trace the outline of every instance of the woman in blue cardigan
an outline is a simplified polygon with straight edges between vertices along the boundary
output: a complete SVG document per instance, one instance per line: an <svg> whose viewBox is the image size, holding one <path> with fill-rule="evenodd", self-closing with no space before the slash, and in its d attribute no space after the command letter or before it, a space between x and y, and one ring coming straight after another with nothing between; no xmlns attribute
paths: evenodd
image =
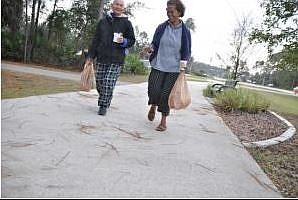
<svg viewBox="0 0 298 200"><path fill-rule="evenodd" d="M160 123L156 129L158 131L163 131L167 130L166 119L170 111L168 104L168 99L172 88L180 72L186 66L181 66L180 63L184 63L190 59L191 55L191 35L189 30L180 18L184 16L185 7L180 0L168 0L167 5L167 12L168 20L158 26L155 32L151 46L145 49L150 55L150 63L152 67L149 77L148 84L148 95L149 99L148 103L151 107L148 113L148 118L150 121L154 121L156 110L161 113L162 117Z"/></svg>

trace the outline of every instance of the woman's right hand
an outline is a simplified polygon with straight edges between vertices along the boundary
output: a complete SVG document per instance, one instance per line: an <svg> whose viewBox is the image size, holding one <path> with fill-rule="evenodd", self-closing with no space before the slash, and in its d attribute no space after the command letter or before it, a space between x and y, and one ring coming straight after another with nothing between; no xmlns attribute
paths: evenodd
<svg viewBox="0 0 298 200"><path fill-rule="evenodd" d="M148 46L150 47L146 47L142 50L145 52L150 55L151 54L152 54L154 50L152 45Z"/></svg>

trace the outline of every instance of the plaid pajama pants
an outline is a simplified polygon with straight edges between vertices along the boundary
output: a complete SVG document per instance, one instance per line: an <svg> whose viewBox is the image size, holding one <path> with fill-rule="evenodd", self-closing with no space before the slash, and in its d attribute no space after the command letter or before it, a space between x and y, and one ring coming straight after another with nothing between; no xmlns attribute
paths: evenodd
<svg viewBox="0 0 298 200"><path fill-rule="evenodd" d="M116 83L121 71L122 65L118 64L110 64L96 63L96 72L95 76L96 80L96 87L99 95L98 102L98 106L102 108L109 108L110 106L113 95L113 91L115 87Z"/></svg>
<svg viewBox="0 0 298 200"><path fill-rule="evenodd" d="M171 90L173 87L178 77L179 73L171 72L163 72L152 68L149 76L148 85L148 95L149 99L148 101L148 105L154 105L158 106L158 107L157 111L161 112L163 116L168 116L170 112L170 107L169 109L168 101Z"/></svg>

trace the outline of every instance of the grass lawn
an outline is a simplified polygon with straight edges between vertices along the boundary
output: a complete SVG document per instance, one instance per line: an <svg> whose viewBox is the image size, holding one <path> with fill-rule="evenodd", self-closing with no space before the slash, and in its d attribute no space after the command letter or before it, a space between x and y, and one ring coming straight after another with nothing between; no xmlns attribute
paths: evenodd
<svg viewBox="0 0 298 200"><path fill-rule="evenodd" d="M121 74L118 79L119 81L123 82L136 83L140 83L147 82L148 78L149 75L137 75L125 74Z"/></svg>
<svg viewBox="0 0 298 200"><path fill-rule="evenodd" d="M203 82L207 82L207 78L205 77L198 76L191 74L186 74L186 79L189 81L196 81Z"/></svg>
<svg viewBox="0 0 298 200"><path fill-rule="evenodd" d="M44 76L40 76L29 74L8 71L2 70L1 73L1 99L15 98L31 96L58 93L64 92L79 91L79 82L51 78Z"/></svg>
<svg viewBox="0 0 298 200"><path fill-rule="evenodd" d="M80 82L78 81L65 80L53 78L31 74L1 70L1 99L16 98L39 95L49 94L66 92L79 91L80 87ZM139 83L146 82L148 78L148 75L135 75L121 74L118 81L133 83Z"/></svg>
<svg viewBox="0 0 298 200"><path fill-rule="evenodd" d="M268 92L252 90L253 91L264 96L266 98L271 102L270 110L280 113L296 115L298 116L298 97L294 96L285 95Z"/></svg>

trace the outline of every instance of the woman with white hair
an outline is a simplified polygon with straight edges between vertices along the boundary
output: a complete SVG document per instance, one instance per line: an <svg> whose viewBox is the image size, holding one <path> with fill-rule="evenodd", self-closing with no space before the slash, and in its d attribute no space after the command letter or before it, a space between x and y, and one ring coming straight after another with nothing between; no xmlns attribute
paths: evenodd
<svg viewBox="0 0 298 200"><path fill-rule="evenodd" d="M130 47L134 45L135 41L135 37L133 27L127 16L123 15L124 9L124 0L114 0L111 6L112 11L110 12L99 21L97 27L87 58L87 62L92 62L96 57L96 87L99 95L98 102L99 109L98 112L99 115L106 115L107 110L110 106L113 94L114 87L119 76L124 63L125 55L125 50Z"/></svg>

